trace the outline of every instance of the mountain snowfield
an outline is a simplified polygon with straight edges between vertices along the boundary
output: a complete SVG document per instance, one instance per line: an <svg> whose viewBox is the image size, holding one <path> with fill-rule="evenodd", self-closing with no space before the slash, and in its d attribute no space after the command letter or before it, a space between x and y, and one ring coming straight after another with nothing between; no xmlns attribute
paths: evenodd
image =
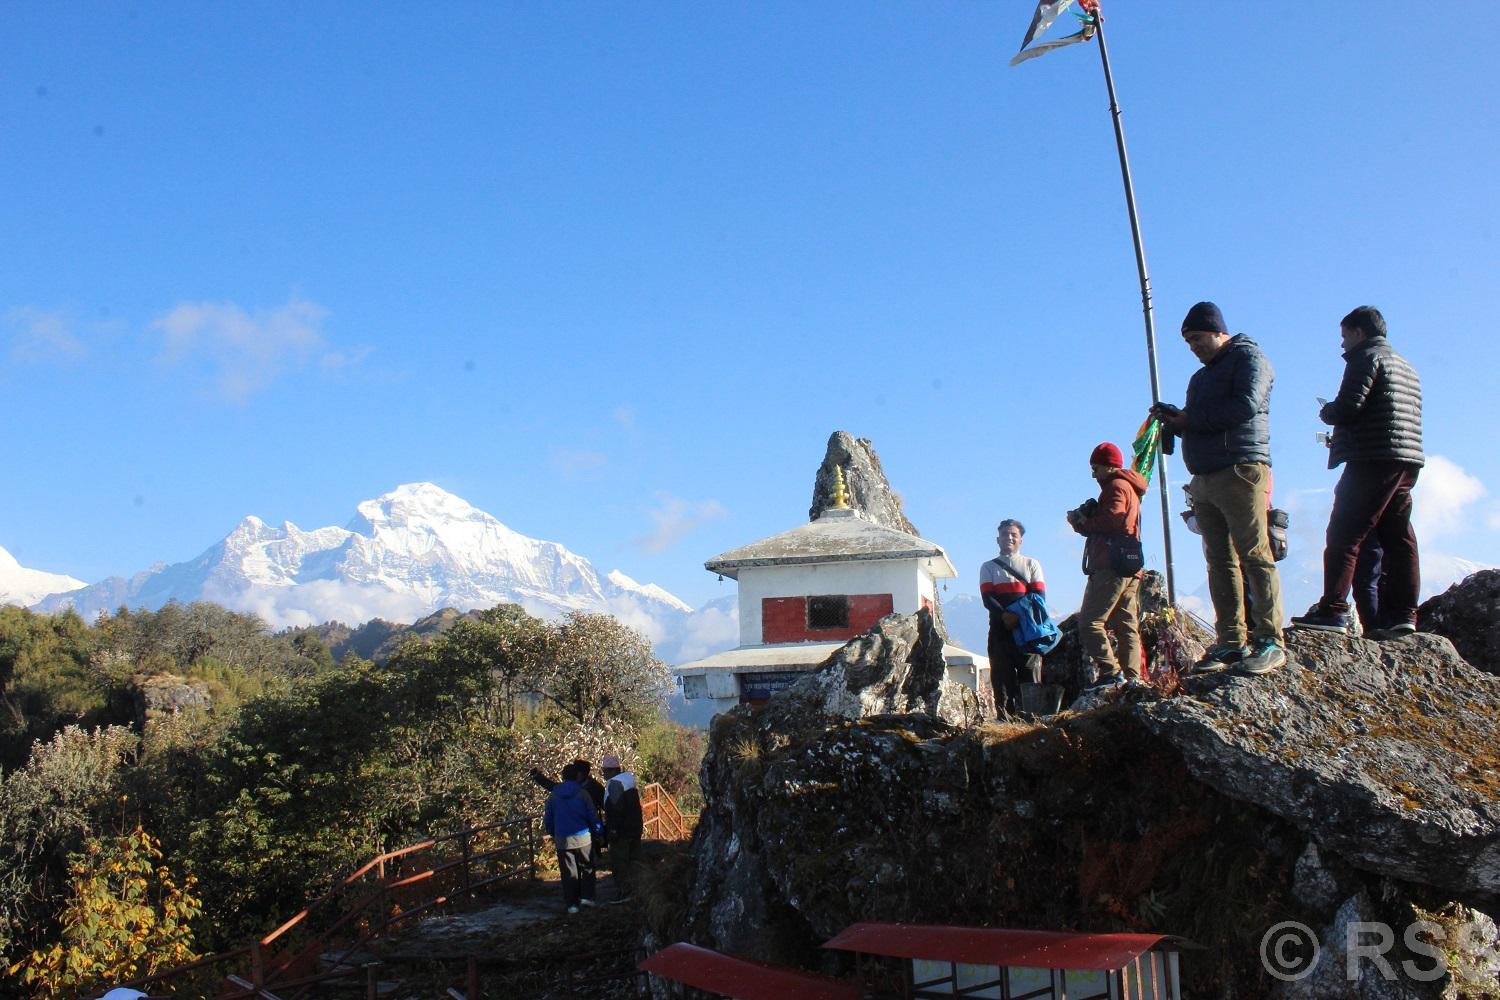
<svg viewBox="0 0 1500 1000"><path fill-rule="evenodd" d="M657 585L638 583L619 570L600 576L589 561L557 543L527 537L433 483L403 485L377 499L361 502L348 526L303 530L288 521L276 528L250 515L223 539L189 562L154 566L128 579L111 578L87 587L64 576L27 602L46 612L72 607L87 619L120 606L158 608L170 601L206 600L259 615L275 628L336 620L355 625L377 617L408 623L445 606L465 610L513 601L540 617L555 618L572 611L612 614L652 639L660 656L672 662L734 645L738 633L735 612L709 604L700 612Z"/></svg>
<svg viewBox="0 0 1500 1000"><path fill-rule="evenodd" d="M84 582L66 575L49 573L24 567L4 548L0 546L0 604L30 605L50 594L84 587Z"/></svg>

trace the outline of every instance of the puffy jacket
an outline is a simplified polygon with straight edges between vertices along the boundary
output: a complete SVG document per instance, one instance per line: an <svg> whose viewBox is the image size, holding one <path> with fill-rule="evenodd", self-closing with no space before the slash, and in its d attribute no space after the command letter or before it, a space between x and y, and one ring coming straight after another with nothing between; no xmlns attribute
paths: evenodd
<svg viewBox="0 0 1500 1000"><path fill-rule="evenodd" d="M1321 420L1335 427L1330 448L1329 469L1347 461L1396 461L1421 466L1425 464L1421 427L1422 395L1419 377L1409 363L1392 348L1386 336L1369 337L1344 353L1346 368L1337 397L1321 409Z"/></svg>
<svg viewBox="0 0 1500 1000"><path fill-rule="evenodd" d="M1140 499L1147 492L1148 486L1144 476L1132 469L1119 469L1100 482L1101 489L1096 512L1079 523L1078 530L1087 536L1084 564L1089 567L1107 567L1109 563L1108 537L1123 535L1139 537Z"/></svg>
<svg viewBox="0 0 1500 1000"><path fill-rule="evenodd" d="M543 821L544 830L549 836L560 839L585 833L598 834L601 829L597 813L588 794L578 782L566 779L553 788L545 805Z"/></svg>
<svg viewBox="0 0 1500 1000"><path fill-rule="evenodd" d="M1191 474L1206 474L1240 463L1270 463L1269 402L1274 376L1273 369L1254 341L1244 334L1236 335L1190 379L1183 409L1187 423L1182 433L1184 463Z"/></svg>
<svg viewBox="0 0 1500 1000"><path fill-rule="evenodd" d="M634 775L623 771L610 779L606 787L605 802L606 830L611 839L627 839L641 837L643 830L643 815L639 792Z"/></svg>

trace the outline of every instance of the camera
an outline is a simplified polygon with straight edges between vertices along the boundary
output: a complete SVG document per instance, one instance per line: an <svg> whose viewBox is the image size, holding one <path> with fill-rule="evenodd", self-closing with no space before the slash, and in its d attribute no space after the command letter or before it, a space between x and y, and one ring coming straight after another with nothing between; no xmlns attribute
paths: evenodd
<svg viewBox="0 0 1500 1000"><path fill-rule="evenodd" d="M1082 522L1096 513L1098 505L1097 498L1089 498L1075 508L1067 512L1066 517L1067 522L1077 531Z"/></svg>

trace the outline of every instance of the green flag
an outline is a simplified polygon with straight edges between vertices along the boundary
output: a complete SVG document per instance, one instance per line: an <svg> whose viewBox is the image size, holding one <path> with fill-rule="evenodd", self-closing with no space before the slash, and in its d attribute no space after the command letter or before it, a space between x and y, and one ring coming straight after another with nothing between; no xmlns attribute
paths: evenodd
<svg viewBox="0 0 1500 1000"><path fill-rule="evenodd" d="M1161 423L1154 417L1148 417L1139 429L1133 443L1134 458L1131 467L1143 476L1149 486L1161 445Z"/></svg>

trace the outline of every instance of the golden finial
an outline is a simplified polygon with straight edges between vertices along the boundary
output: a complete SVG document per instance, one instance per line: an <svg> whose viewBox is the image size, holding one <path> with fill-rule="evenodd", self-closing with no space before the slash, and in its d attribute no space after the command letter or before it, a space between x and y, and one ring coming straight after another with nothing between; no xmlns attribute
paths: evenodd
<svg viewBox="0 0 1500 1000"><path fill-rule="evenodd" d="M848 495L841 466L836 465L832 495L832 504L830 509L843 510L849 509L848 504Z"/></svg>

